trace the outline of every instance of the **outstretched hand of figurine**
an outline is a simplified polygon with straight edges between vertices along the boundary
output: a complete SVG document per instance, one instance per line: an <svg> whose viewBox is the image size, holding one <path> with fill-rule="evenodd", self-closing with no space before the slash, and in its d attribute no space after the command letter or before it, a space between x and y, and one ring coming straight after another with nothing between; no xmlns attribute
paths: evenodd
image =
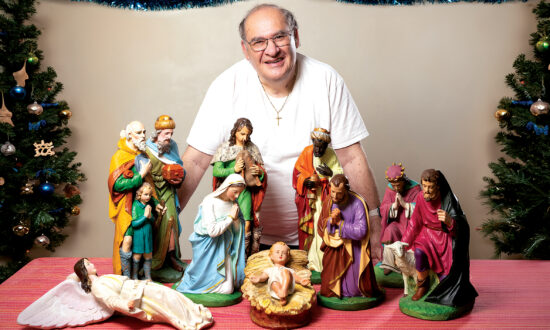
<svg viewBox="0 0 550 330"><path fill-rule="evenodd" d="M251 274L249 278L252 283L256 284L258 283L267 281L268 277L269 278L267 274L264 272L263 272L259 275L255 274L252 275Z"/></svg>
<svg viewBox="0 0 550 330"><path fill-rule="evenodd" d="M151 171L152 167L150 160L144 161L146 160L140 160L140 169L139 173L142 178L142 179Z"/></svg>
<svg viewBox="0 0 550 330"><path fill-rule="evenodd" d="M325 176L331 177L333 174L333 172L331 168L325 164L323 164L325 163L321 164L316 167L316 171L321 174Z"/></svg>
<svg viewBox="0 0 550 330"><path fill-rule="evenodd" d="M311 281L310 277L302 277L297 273L295 273L294 276L295 282L298 283L303 286L309 286L311 285Z"/></svg>

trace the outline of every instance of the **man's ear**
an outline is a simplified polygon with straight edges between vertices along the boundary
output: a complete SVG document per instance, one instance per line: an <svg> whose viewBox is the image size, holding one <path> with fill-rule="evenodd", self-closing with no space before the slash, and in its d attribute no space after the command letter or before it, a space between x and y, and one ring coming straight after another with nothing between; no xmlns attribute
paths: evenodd
<svg viewBox="0 0 550 330"><path fill-rule="evenodd" d="M294 36L295 42L295 46L297 49L300 45L299 36L298 29L294 29Z"/></svg>
<svg viewBox="0 0 550 330"><path fill-rule="evenodd" d="M244 57L248 60L250 60L249 56L247 51L245 42L242 39L241 42L241 46Z"/></svg>

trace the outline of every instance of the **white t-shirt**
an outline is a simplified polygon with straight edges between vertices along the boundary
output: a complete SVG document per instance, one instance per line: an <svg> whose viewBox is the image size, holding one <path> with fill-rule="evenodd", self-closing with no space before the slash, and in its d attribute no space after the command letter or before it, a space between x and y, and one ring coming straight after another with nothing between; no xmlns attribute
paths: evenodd
<svg viewBox="0 0 550 330"><path fill-rule="evenodd" d="M295 191L292 187L292 175L295 163L302 150L311 143L310 134L313 129L319 127L327 129L331 132L332 144L333 149L343 148L358 142L369 135L353 99L342 78L333 68L328 65L297 53L297 77L293 89L279 114L281 118L277 124L277 114L267 97L251 64L245 59L236 63L216 78L209 88L193 124L187 140L189 145L202 152L212 155L223 141L228 140L231 129L238 118L245 117L251 121L254 129L250 139L259 147L268 176L268 186L262 206L260 219L263 229L261 243L270 245L280 240L292 245L298 245L298 216L294 199ZM284 98L278 100L270 96L277 109L283 104Z"/></svg>

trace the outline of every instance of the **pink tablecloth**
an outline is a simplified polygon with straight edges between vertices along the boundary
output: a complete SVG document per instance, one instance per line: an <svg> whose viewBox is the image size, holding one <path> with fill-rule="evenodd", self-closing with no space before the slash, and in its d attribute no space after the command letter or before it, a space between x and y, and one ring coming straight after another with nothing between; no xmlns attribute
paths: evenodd
<svg viewBox="0 0 550 330"><path fill-rule="evenodd" d="M370 310L349 312L336 311L317 306L313 310L313 319L307 328L318 329L404 328L550 328L550 261L502 260L471 260L471 281L476 288L479 294L472 312L461 318L449 321L425 321L406 316L399 311L398 302L402 294L401 289L386 289L386 300L379 306ZM27 306L61 281L70 273L77 258L41 258L32 261L13 276L0 285L0 329L23 328L16 323L17 315ZM213 329L242 329L259 328L250 321L249 312L250 304L245 300L235 306L211 309L215 322ZM133 329L142 328L169 329L168 325L152 324L127 317L117 316L104 322L86 327L100 329ZM101 275L111 272L111 258L91 258Z"/></svg>

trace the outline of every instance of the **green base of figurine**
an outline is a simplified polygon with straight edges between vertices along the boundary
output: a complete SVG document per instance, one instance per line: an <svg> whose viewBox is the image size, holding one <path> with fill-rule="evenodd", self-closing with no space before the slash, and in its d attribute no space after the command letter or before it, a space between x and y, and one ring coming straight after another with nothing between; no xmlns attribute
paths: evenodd
<svg viewBox="0 0 550 330"><path fill-rule="evenodd" d="M312 284L321 284L321 273L316 271L311 270L311 277L310 279Z"/></svg>
<svg viewBox="0 0 550 330"><path fill-rule="evenodd" d="M402 288L404 287L402 274L394 272L392 271L389 275L384 275L384 269L378 266L382 263L378 263L374 268L376 280L379 286L391 288Z"/></svg>
<svg viewBox="0 0 550 330"><path fill-rule="evenodd" d="M318 304L327 308L338 310L349 311L366 310L375 307L381 303L385 298L385 293L382 288L382 292L379 296L373 297L346 297L342 298L332 297L326 297L321 295L319 291L317 294L317 298Z"/></svg>
<svg viewBox="0 0 550 330"><path fill-rule="evenodd" d="M200 294L182 293L185 296L197 304L201 304L207 307L222 307L234 305L238 303L242 300L242 294L239 290L231 294L209 293ZM171 287L175 290L180 283L176 283Z"/></svg>
<svg viewBox="0 0 550 330"><path fill-rule="evenodd" d="M184 272L188 265L188 264L180 260L179 263L182 267L184 271L180 272L174 269L166 263L161 269L151 271L151 276L154 281L164 283L174 283L179 281L182 277Z"/></svg>
<svg viewBox="0 0 550 330"><path fill-rule="evenodd" d="M415 291L415 284L413 279L409 279L409 286L411 293L399 300L399 309L405 314L419 319L439 321L449 320L457 318L467 313L472 310L474 303L463 306L454 307L426 302L424 301L439 283L437 276L432 272L430 270L430 289L419 301L412 301Z"/></svg>
<svg viewBox="0 0 550 330"><path fill-rule="evenodd" d="M405 314L417 318L425 320L443 321L457 318L471 311L474 305L474 301L470 304L463 306L454 307L425 302L424 299L428 296L428 292L424 297L417 301L412 301L413 293L400 299L399 304L400 311Z"/></svg>

